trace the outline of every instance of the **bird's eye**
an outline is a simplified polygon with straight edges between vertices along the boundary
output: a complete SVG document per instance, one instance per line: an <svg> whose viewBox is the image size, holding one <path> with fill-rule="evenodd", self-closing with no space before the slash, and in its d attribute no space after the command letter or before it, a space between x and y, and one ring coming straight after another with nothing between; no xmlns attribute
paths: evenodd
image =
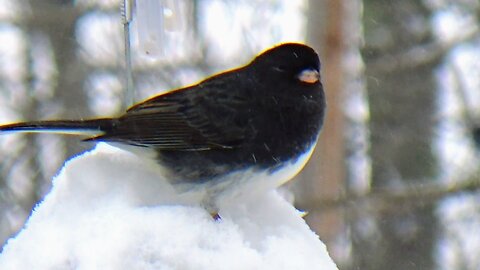
<svg viewBox="0 0 480 270"><path fill-rule="evenodd" d="M297 78L302 82L310 84L313 84L319 81L320 79L320 75L318 71L314 69L305 69L298 74Z"/></svg>
<svg viewBox="0 0 480 270"><path fill-rule="evenodd" d="M278 72L285 72L286 70L287 69L281 66L274 66L273 69L274 70Z"/></svg>

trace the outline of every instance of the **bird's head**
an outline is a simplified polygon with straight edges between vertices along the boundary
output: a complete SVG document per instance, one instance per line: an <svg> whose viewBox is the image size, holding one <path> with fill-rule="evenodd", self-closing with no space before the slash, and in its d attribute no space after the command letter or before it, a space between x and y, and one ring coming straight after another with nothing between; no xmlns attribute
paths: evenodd
<svg viewBox="0 0 480 270"><path fill-rule="evenodd" d="M321 84L320 79L320 62L317 53L311 48L305 45L297 43L285 43L267 50L256 57L250 64L260 78L260 79L268 77L269 80L277 78L283 82L287 82L307 86L317 86Z"/></svg>

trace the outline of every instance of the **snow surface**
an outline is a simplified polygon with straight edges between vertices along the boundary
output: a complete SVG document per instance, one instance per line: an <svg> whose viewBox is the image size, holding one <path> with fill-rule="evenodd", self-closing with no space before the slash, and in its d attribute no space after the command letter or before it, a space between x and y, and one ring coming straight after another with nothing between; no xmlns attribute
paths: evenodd
<svg viewBox="0 0 480 270"><path fill-rule="evenodd" d="M223 205L221 209L222 219L216 221L201 207L190 203L180 195L175 195L175 189L162 177L158 167L153 161L140 158L135 154L100 142L95 149L68 161L53 182L53 189L34 210L24 229L15 237L8 241L0 255L0 270L43 269L215 269L337 269L317 235L309 229L297 210L274 190L269 191Z"/></svg>

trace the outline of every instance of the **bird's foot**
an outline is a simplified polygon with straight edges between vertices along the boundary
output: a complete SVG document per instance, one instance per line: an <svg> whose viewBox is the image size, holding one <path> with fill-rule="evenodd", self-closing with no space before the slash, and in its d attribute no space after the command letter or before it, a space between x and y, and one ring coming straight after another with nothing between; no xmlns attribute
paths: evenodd
<svg viewBox="0 0 480 270"><path fill-rule="evenodd" d="M211 212L210 214L212 218L216 221L220 221L222 219L218 212L213 212L213 213Z"/></svg>

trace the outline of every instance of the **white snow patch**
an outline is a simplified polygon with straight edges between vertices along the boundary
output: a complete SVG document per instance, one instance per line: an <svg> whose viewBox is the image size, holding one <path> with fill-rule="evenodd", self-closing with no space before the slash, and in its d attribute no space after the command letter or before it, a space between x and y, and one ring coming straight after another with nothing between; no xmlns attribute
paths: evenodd
<svg viewBox="0 0 480 270"><path fill-rule="evenodd" d="M67 162L58 176L54 179L52 190L35 209L25 227L16 237L9 240L0 255L0 269L154 269L337 269L317 235L309 229L297 210L273 189L260 194L255 192L249 197L236 202L230 201L221 207L222 220L214 221L208 212L196 204L195 199L183 194L176 194L174 188L162 177L162 173L153 161L142 159L132 153L101 143L95 149Z"/></svg>

